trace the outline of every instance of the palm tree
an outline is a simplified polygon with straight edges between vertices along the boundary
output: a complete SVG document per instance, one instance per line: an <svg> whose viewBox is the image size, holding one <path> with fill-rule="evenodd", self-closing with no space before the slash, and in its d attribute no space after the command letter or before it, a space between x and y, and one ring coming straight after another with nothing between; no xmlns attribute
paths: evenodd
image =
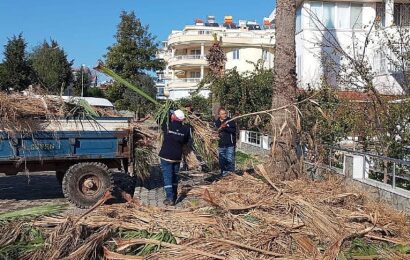
<svg viewBox="0 0 410 260"><path fill-rule="evenodd" d="M296 61L295 38L295 24L296 0L277 0L275 23L275 34L276 38L274 72L274 81L272 103L272 107L276 108L296 102ZM272 157L275 171L281 175L283 179L288 179L298 177L300 166L298 158L296 154L296 148L298 132L296 108L289 108L291 109L277 111L273 112L273 122L272 126L273 134Z"/></svg>

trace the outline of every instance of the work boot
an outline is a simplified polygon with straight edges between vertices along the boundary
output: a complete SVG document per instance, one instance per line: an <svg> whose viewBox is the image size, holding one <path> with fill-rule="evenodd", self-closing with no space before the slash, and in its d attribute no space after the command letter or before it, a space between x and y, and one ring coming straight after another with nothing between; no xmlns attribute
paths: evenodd
<svg viewBox="0 0 410 260"><path fill-rule="evenodd" d="M220 175L223 177L225 177L231 174L231 172L229 171L222 171L224 172Z"/></svg>
<svg viewBox="0 0 410 260"><path fill-rule="evenodd" d="M165 199L163 202L164 205L167 206L174 206L175 204L175 202L173 200Z"/></svg>

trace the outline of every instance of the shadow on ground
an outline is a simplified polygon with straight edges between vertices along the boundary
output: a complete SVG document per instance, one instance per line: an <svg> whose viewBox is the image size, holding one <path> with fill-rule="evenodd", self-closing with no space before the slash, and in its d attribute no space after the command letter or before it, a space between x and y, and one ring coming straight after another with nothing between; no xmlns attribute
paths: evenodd
<svg viewBox="0 0 410 260"><path fill-rule="evenodd" d="M39 175L35 174L25 175L24 174L12 176L0 176L0 200L28 200L51 199L64 198L61 187L58 182L54 173L52 174L43 174Z"/></svg>

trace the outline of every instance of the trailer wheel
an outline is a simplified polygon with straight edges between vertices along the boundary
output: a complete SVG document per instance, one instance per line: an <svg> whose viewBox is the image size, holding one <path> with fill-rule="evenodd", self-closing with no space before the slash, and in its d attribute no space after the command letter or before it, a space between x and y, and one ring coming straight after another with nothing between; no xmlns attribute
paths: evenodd
<svg viewBox="0 0 410 260"><path fill-rule="evenodd" d="M93 206L104 194L108 190L112 190L113 180L112 175L105 164L94 162L88 162L86 163L79 163L72 166L68 169L63 179L62 187L64 195L67 199L78 207L83 208L87 208Z"/></svg>

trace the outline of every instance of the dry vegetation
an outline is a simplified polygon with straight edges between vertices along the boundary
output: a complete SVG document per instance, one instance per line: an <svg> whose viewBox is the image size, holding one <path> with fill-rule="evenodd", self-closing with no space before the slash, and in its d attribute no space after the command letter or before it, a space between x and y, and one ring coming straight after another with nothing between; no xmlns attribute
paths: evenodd
<svg viewBox="0 0 410 260"><path fill-rule="evenodd" d="M291 259L333 259L340 258L357 238L376 246L376 255L372 259L408 259L408 255L394 249L396 245L408 246L410 239L410 217L404 213L393 210L388 205L371 200L361 191L348 188L342 179L334 176L322 181L311 181L302 179L290 181L274 181L263 167L258 167L258 174L233 175L209 185L198 186L184 191L188 193L188 201L182 209L147 207L134 200L121 204L101 206L80 219L72 218L46 217L32 223L33 226L43 231L47 238L43 246L27 255L25 259L98 259L104 255L107 259L268 259L276 258ZM7 236L2 238L3 246L14 242L20 233L16 232L6 232ZM21 222L7 225L8 230L21 229Z"/></svg>

